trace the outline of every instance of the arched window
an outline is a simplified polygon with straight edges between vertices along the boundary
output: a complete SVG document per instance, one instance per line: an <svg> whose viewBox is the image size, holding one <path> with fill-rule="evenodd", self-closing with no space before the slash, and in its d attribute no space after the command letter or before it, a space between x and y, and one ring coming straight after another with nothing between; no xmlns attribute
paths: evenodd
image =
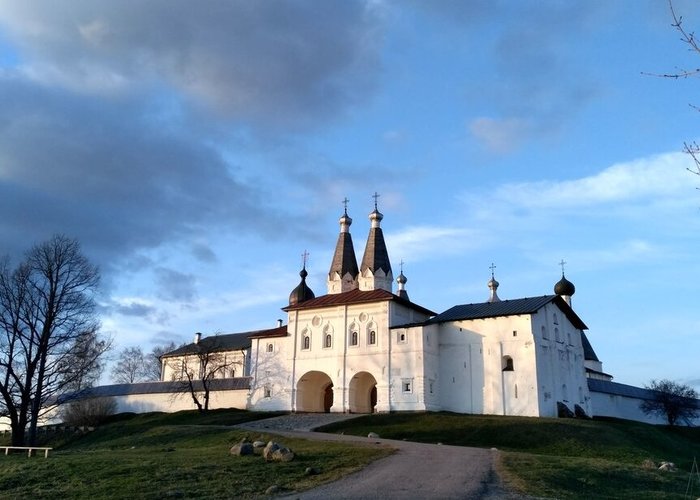
<svg viewBox="0 0 700 500"><path fill-rule="evenodd" d="M304 350L309 350L310 348L310 336L307 334L306 333L303 337L303 341L302 348Z"/></svg>
<svg viewBox="0 0 700 500"><path fill-rule="evenodd" d="M376 337L376 331L372 330L369 332L368 339L368 344L372 345L376 345L377 340Z"/></svg>
<svg viewBox="0 0 700 500"><path fill-rule="evenodd" d="M543 339L548 339L548 337L547 328L543 325L541 328L541 334Z"/></svg>
<svg viewBox="0 0 700 500"><path fill-rule="evenodd" d="M331 334L327 334L325 335L324 346L325 348L329 348L332 347L332 338Z"/></svg>
<svg viewBox="0 0 700 500"><path fill-rule="evenodd" d="M268 343L270 344L267 344L267 352L273 352L274 348L274 347L272 343Z"/></svg>
<svg viewBox="0 0 700 500"><path fill-rule="evenodd" d="M272 391L270 386L268 385L267 384L264 388L264 397L266 398L270 398L272 395Z"/></svg>
<svg viewBox="0 0 700 500"><path fill-rule="evenodd" d="M358 333L357 331L353 331L351 332L350 345L355 346L359 345L358 344Z"/></svg>
<svg viewBox="0 0 700 500"><path fill-rule="evenodd" d="M505 371L514 371L514 367L513 360L511 356L503 356L502 361L502 370Z"/></svg>

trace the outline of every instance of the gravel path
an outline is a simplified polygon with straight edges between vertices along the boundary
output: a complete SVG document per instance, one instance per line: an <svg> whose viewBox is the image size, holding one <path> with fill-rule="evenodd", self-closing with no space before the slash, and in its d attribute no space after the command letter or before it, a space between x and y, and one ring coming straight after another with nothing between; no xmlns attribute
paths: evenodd
<svg viewBox="0 0 700 500"><path fill-rule="evenodd" d="M485 449L418 443L385 439L373 439L355 436L309 432L313 428L333 422L354 418L360 415L334 414L293 414L244 424L239 427L251 430L264 430L286 436L316 440L372 443L390 446L398 450L393 455L376 461L360 471L333 482L308 491L284 496L285 498L304 499L467 499L515 499L523 497L508 493L502 486L494 467L498 451Z"/></svg>

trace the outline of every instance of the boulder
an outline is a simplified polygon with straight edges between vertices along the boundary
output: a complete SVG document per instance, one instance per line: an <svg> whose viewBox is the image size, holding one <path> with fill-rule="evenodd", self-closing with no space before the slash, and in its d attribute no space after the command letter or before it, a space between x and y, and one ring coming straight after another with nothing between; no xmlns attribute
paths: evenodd
<svg viewBox="0 0 700 500"><path fill-rule="evenodd" d="M376 433L374 432L369 432L367 437L371 439L377 439L381 437Z"/></svg>
<svg viewBox="0 0 700 500"><path fill-rule="evenodd" d="M280 448L272 452L272 460L282 462L289 462L295 459L295 455L291 449L284 447L280 447Z"/></svg>
<svg viewBox="0 0 700 500"><path fill-rule="evenodd" d="M670 462L662 462L658 469L658 470L663 471L671 472L675 472L678 470L677 469L674 463Z"/></svg>
<svg viewBox="0 0 700 500"><path fill-rule="evenodd" d="M269 441L263 450L263 458L267 461L271 461L273 460L272 455L272 453L280 448L279 444L272 441Z"/></svg>
<svg viewBox="0 0 700 500"><path fill-rule="evenodd" d="M254 448L252 444L247 442L241 442L231 447L229 454L237 456L254 455Z"/></svg>
<svg viewBox="0 0 700 500"><path fill-rule="evenodd" d="M263 448L267 445L266 444L264 441L256 440L258 441L254 441L253 444L254 448Z"/></svg>
<svg viewBox="0 0 700 500"><path fill-rule="evenodd" d="M318 475L320 472L321 471L317 468L311 467L307 467L305 470L305 475L310 476L314 475Z"/></svg>
<svg viewBox="0 0 700 500"><path fill-rule="evenodd" d="M642 468L646 470L652 470L657 469L657 467L656 463L649 459L647 459L642 462Z"/></svg>

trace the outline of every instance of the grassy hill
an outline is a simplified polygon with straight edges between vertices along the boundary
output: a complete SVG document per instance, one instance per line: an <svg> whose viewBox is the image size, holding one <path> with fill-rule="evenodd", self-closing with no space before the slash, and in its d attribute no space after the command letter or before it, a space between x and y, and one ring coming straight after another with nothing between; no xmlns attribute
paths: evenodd
<svg viewBox="0 0 700 500"><path fill-rule="evenodd" d="M235 457L227 455L229 448L248 434L230 426L270 415L234 410L214 410L203 416L194 412L131 414L116 415L95 430L84 434L51 434L42 437L45 445L55 447L48 459L37 457L27 458L26 454L0 455L0 498L68 498L72 499L131 498L147 499L176 498L253 498L262 496L270 486L278 485L283 491L309 488L317 484L335 479L360 468L375 459L391 453L389 449L307 441L282 438L276 439L294 450L298 457L289 463L265 463L261 457ZM268 434L250 433L248 438L268 440L274 436ZM306 467L318 468L320 475L305 475Z"/></svg>
<svg viewBox="0 0 700 500"><path fill-rule="evenodd" d="M557 498L700 498L700 476L693 476L692 496L685 496L694 457L700 458L700 428L672 428L619 420L585 420L461 415L446 413L416 413L371 415L323 427L323 431L362 435L372 431L385 438L478 447L494 447L501 450L501 471L509 486L517 491L538 497ZM675 462L679 472L664 472L643 467L645 460Z"/></svg>

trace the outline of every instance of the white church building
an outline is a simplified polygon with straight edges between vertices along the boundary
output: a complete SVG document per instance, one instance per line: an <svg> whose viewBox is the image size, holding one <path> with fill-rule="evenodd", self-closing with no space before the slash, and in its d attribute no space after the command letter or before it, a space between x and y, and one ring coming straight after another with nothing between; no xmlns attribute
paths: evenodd
<svg viewBox="0 0 700 500"><path fill-rule="evenodd" d="M439 314L410 300L402 270L395 280L381 226L383 215L375 208L369 215L370 226L362 260L358 263L350 230L352 219L348 216L346 204L324 294L317 296L306 283L307 272L304 265L299 285L291 291L285 311L288 319L267 330L195 338L194 342L162 356L162 382L96 387L94 396L115 396L121 411L172 411L192 407L191 398L183 397L177 402L172 396L173 384L203 351L216 351L227 367L218 372L210 406L305 412L339 412L448 411L461 413L553 417L567 411L578 415L619 417L655 423L664 422L640 412L639 402L652 396L648 390L616 383L604 371L586 335L586 325L572 307L573 284L563 275L551 294L503 301L497 295L498 283L492 275L487 284L490 292L486 302L457 305Z"/></svg>

